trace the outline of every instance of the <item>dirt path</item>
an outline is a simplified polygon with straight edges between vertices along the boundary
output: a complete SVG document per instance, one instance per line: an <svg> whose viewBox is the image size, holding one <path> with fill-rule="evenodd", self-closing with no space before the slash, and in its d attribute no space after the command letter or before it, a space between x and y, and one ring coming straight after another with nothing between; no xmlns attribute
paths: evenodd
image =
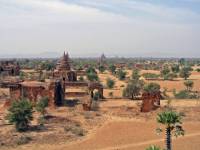
<svg viewBox="0 0 200 150"><path fill-rule="evenodd" d="M131 149L138 150L144 150L146 146L147 147L152 144L157 144L163 147L164 145L164 138L165 137L156 135L155 130L157 126L157 124L153 121L147 121L149 122L141 121L130 121L126 120L128 121L116 121L108 123L104 126L101 128L97 130L97 132L88 139L81 142L64 147L62 148L66 148L69 150L123 150L127 150ZM200 124L199 122L197 123L186 123L185 122L184 127L186 131L186 135L183 137L178 138L173 140L176 150L179 150L179 146L177 145L181 145L187 148L181 148L181 150L188 150L188 146L192 145L196 147L200 147L200 140L196 141L194 140L199 139L200 139L200 132L197 133L195 132L200 130ZM189 149L192 150L198 150L195 148L193 149ZM142 131L141 127L143 127ZM186 140L189 139L188 141Z"/></svg>
<svg viewBox="0 0 200 150"><path fill-rule="evenodd" d="M156 140L151 140L143 142L130 144L123 145L115 147L109 147L101 149L97 149L100 150L121 150L129 148L134 148L139 146L143 146L150 145L153 143L157 144L156 143L164 142L166 140L162 139L157 140L159 139L154 139ZM183 138L193 137L194 139L195 137L200 138L196 136L200 136L200 132L198 133L194 133L185 135ZM174 137L173 139L175 139Z"/></svg>

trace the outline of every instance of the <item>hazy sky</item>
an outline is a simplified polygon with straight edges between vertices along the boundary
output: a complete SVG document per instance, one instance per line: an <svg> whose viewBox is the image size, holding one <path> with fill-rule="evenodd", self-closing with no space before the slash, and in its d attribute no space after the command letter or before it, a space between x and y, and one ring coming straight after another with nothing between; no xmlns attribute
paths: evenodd
<svg viewBox="0 0 200 150"><path fill-rule="evenodd" d="M97 56L104 52L107 56L138 56L171 57L200 57L200 0L0 0L0 55L5 54L38 54L46 52L52 52L61 53L65 50L69 51L70 55L75 56Z"/></svg>

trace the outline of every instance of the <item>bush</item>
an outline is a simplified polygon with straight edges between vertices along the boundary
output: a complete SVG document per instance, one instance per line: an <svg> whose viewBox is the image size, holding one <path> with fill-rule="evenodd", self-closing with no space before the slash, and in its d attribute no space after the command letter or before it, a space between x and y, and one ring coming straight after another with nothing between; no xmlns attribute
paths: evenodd
<svg viewBox="0 0 200 150"><path fill-rule="evenodd" d="M194 83L192 80L188 80L184 82L184 86L185 85L187 90L190 91L191 91L192 87L193 89Z"/></svg>
<svg viewBox="0 0 200 150"><path fill-rule="evenodd" d="M95 92L93 96L93 100L97 101L98 100L100 99L100 93L99 92Z"/></svg>
<svg viewBox="0 0 200 150"><path fill-rule="evenodd" d="M158 79L159 77L159 75L158 74L150 73L145 73L141 75L146 79Z"/></svg>
<svg viewBox="0 0 200 150"><path fill-rule="evenodd" d="M140 73L138 69L136 69L132 71L132 79L135 80L139 80L140 78Z"/></svg>
<svg viewBox="0 0 200 150"><path fill-rule="evenodd" d="M97 74L93 72L91 72L87 74L87 77L89 81L98 81L99 79Z"/></svg>
<svg viewBox="0 0 200 150"><path fill-rule="evenodd" d="M145 149L148 150L161 150L161 148L153 145L147 148Z"/></svg>
<svg viewBox="0 0 200 150"><path fill-rule="evenodd" d="M200 68L197 68L196 71L199 72L200 72Z"/></svg>
<svg viewBox="0 0 200 150"><path fill-rule="evenodd" d="M33 139L31 137L25 136L21 136L17 141L17 145L22 145L27 144Z"/></svg>
<svg viewBox="0 0 200 150"><path fill-rule="evenodd" d="M9 109L8 108L9 114L8 112L7 118L11 124L15 124L16 130L22 132L22 131L26 131L28 128L28 126L30 122L33 118L32 116L33 110L33 108L31 102L27 100L23 99L22 100L16 101L14 101Z"/></svg>
<svg viewBox="0 0 200 150"><path fill-rule="evenodd" d="M156 83L148 83L150 84L146 84L144 87L144 91L148 93L150 93L159 92L160 90L160 85Z"/></svg>
<svg viewBox="0 0 200 150"><path fill-rule="evenodd" d="M117 71L117 75L119 79L120 80L124 80L126 77L126 72L121 69Z"/></svg>
<svg viewBox="0 0 200 150"><path fill-rule="evenodd" d="M99 70L102 74L106 69L103 65L100 66L99 65Z"/></svg>
<svg viewBox="0 0 200 150"><path fill-rule="evenodd" d="M38 121L40 125L43 125L45 120L45 117L46 109L44 108L48 107L48 97L43 97L43 98L39 100L39 101L36 105L36 110L41 114L39 120Z"/></svg>
<svg viewBox="0 0 200 150"><path fill-rule="evenodd" d="M71 126L67 125L69 126L65 126L64 129L65 132L70 132L75 135L80 136L84 136L85 132L81 127L77 125Z"/></svg>
<svg viewBox="0 0 200 150"><path fill-rule="evenodd" d="M84 80L83 76L80 76L79 79L79 81L84 81Z"/></svg>
<svg viewBox="0 0 200 150"><path fill-rule="evenodd" d="M110 70L112 74L115 74L116 68L116 66L114 65L110 65L109 67L109 71Z"/></svg>
<svg viewBox="0 0 200 150"><path fill-rule="evenodd" d="M183 67L181 70L179 75L180 77L185 79L186 81L188 77L189 79L189 77L191 74L190 70L191 72L191 68L189 67Z"/></svg>
<svg viewBox="0 0 200 150"><path fill-rule="evenodd" d="M177 74L175 73L169 73L163 76L164 78L164 80L174 80L172 79L177 78Z"/></svg>
<svg viewBox="0 0 200 150"><path fill-rule="evenodd" d="M132 80L128 83L127 87L123 90L123 96L126 97L133 99L134 99L139 95L141 90L142 90L144 83L142 80Z"/></svg>
<svg viewBox="0 0 200 150"><path fill-rule="evenodd" d="M97 73L95 69L93 67L89 67L86 71L87 74L91 73L95 73L96 74Z"/></svg>
<svg viewBox="0 0 200 150"><path fill-rule="evenodd" d="M175 64L171 66L171 69L173 73L178 73L180 70L180 68L178 64Z"/></svg>
<svg viewBox="0 0 200 150"><path fill-rule="evenodd" d="M168 74L170 73L170 68L169 70L168 66L164 66L160 73L161 73L161 74L163 77Z"/></svg>
<svg viewBox="0 0 200 150"><path fill-rule="evenodd" d="M174 92L174 95L176 99L196 99L199 97L195 94L192 94L186 90L183 90L179 92L178 93Z"/></svg>
<svg viewBox="0 0 200 150"><path fill-rule="evenodd" d="M109 78L108 77L106 83L107 81L107 87L111 89L112 88L114 87L115 83L115 81Z"/></svg>

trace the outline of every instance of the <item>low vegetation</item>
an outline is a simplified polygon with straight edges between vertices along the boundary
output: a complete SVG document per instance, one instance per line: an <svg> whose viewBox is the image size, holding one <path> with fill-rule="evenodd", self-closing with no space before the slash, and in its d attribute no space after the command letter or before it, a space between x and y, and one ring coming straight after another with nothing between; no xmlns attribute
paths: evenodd
<svg viewBox="0 0 200 150"><path fill-rule="evenodd" d="M11 124L14 124L16 128L16 130L21 132L24 131L28 130L29 124L32 119L33 119L32 112L33 114L33 109L32 105L30 101L25 99L24 99L17 101L13 101L12 105L11 106L8 110L9 112L7 116L7 118Z"/></svg>
<svg viewBox="0 0 200 150"><path fill-rule="evenodd" d="M158 79L160 75L152 73L146 73L142 74L143 77L148 80L149 79Z"/></svg>
<svg viewBox="0 0 200 150"><path fill-rule="evenodd" d="M108 88L111 89L114 87L115 83L115 81L109 78L107 78L106 83Z"/></svg>
<svg viewBox="0 0 200 150"><path fill-rule="evenodd" d="M144 92L151 93L159 92L160 90L160 85L156 83L152 83L154 82L147 84L144 86Z"/></svg>

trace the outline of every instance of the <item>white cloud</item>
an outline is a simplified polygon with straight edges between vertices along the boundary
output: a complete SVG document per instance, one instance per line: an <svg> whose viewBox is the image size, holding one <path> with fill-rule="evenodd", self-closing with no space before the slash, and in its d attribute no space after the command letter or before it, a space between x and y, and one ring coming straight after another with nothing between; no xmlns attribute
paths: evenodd
<svg viewBox="0 0 200 150"><path fill-rule="evenodd" d="M180 54L185 55L189 54L193 55L197 53L200 48L200 44L198 41L200 33L199 23L194 22L190 23L176 21L180 18L184 19L193 17L198 19L198 15L192 11L184 9L170 8L166 6L156 5L144 2L121 0L116 0L104 1L102 8L98 7L100 1L93 2L91 5L89 0L87 6L79 4L67 3L60 0L0 0L0 52L4 51L9 52L29 52L29 53L52 50L61 52L66 48L71 50L70 54L83 55L95 54L103 52L113 55L122 54L139 55L153 53L157 52L157 54L163 51L176 55ZM143 13L152 15L151 17L143 15ZM152 16L159 17L154 20ZM106 11L105 7L111 9ZM119 9L117 12L111 10ZM128 15L132 13L135 15ZM135 14L139 12L141 14Z"/></svg>

